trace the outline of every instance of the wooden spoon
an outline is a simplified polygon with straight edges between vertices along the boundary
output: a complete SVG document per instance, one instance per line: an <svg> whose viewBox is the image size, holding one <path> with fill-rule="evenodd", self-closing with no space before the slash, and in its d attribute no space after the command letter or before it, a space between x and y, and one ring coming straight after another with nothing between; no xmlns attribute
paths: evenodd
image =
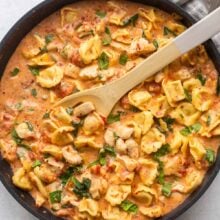
<svg viewBox="0 0 220 220"><path fill-rule="evenodd" d="M113 108L120 98L124 95L130 90L145 80L150 77L186 52L192 49L198 45L204 42L220 31L220 7L214 11L203 19L196 23L183 33L174 39L173 41L157 51L157 52L148 57L145 61L138 65L123 77L108 84L95 88L90 89L70 95L64 98L55 104L55 106L61 105L65 107L70 106L74 106L80 102L91 101L95 105L97 112L106 117L107 117Z"/></svg>

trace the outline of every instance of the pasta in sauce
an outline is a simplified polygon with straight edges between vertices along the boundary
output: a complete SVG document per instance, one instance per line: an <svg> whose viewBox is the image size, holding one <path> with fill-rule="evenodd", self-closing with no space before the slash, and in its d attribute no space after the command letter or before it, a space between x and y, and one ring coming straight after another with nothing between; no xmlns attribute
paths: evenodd
<svg viewBox="0 0 220 220"><path fill-rule="evenodd" d="M46 19L33 29L22 41L9 61L1 81L1 102L0 147L2 157L10 163L14 173L12 180L15 186L29 192L35 200L37 207L45 206L54 214L65 219L98 219L113 220L126 219L131 220L152 219L165 215L184 201L201 183L207 170L214 163L219 140L220 126L219 98L216 94L217 72L203 46L199 46L183 56L132 90L120 100L108 118L104 118L96 112L95 107L91 102L82 103L77 106L50 108L54 103L67 95L93 87L100 86L121 77L150 55L162 47L186 29L178 15L170 15L155 8L125 1L79 1L81 2L66 6Z"/></svg>

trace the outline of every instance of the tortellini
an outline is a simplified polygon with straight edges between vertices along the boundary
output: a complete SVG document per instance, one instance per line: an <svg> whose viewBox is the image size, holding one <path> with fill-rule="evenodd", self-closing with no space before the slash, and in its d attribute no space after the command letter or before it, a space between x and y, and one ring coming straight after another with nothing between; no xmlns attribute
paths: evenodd
<svg viewBox="0 0 220 220"><path fill-rule="evenodd" d="M142 214L147 216L151 218L157 218L161 216L163 214L161 206L157 205L150 207L140 207L139 209Z"/></svg>
<svg viewBox="0 0 220 220"><path fill-rule="evenodd" d="M148 105L148 102L151 98L152 97L150 93L149 92L145 90L146 91L142 90L132 90L128 95L129 103L134 106L144 111L145 110L149 110L147 109Z"/></svg>
<svg viewBox="0 0 220 220"><path fill-rule="evenodd" d="M162 145L165 144L165 138L164 134L160 132L157 128L153 128L147 132L142 138L141 143L141 149L143 153L150 154L157 151L157 150L161 148Z"/></svg>
<svg viewBox="0 0 220 220"><path fill-rule="evenodd" d="M32 188L31 182L30 181L28 177L28 174L26 173L24 168L19 168L14 174L12 178L13 184L18 187L24 190L30 191Z"/></svg>
<svg viewBox="0 0 220 220"><path fill-rule="evenodd" d="M76 148L80 148L87 147L87 146L95 149L99 149L103 146L96 142L95 141L94 137L90 137L78 136L74 141L74 143L76 147Z"/></svg>
<svg viewBox="0 0 220 220"><path fill-rule="evenodd" d="M73 137L73 136L69 133L73 131L73 127L69 126L64 126L62 127L61 127L56 130L51 135L51 140L52 144L59 145L66 145L72 143L73 143L74 138Z"/></svg>
<svg viewBox="0 0 220 220"><path fill-rule="evenodd" d="M196 162L199 161L201 161L204 157L206 153L206 151L202 144L201 143L198 138L192 137L194 138L191 138L189 142L190 152L191 153L193 157Z"/></svg>
<svg viewBox="0 0 220 220"><path fill-rule="evenodd" d="M70 125L72 120L72 118L67 112L65 108L61 107L58 107L53 110L52 111L50 114L50 118L59 126L66 125Z"/></svg>
<svg viewBox="0 0 220 220"><path fill-rule="evenodd" d="M141 129L143 135L147 133L150 129L154 122L153 120L153 116L151 112L149 111L143 111L143 112L135 114L134 118L135 122Z"/></svg>
<svg viewBox="0 0 220 220"><path fill-rule="evenodd" d="M157 167L158 169L158 164L154 161L150 159L144 159L142 158L138 160L141 166L141 168L139 172L139 175L141 180L144 185L148 186L152 185L154 181L157 176L158 172Z"/></svg>
<svg viewBox="0 0 220 220"><path fill-rule="evenodd" d="M130 32L128 30L124 29L120 29L118 30L112 34L112 39L113 39L121 43L128 44L130 44L132 40L131 37Z"/></svg>
<svg viewBox="0 0 220 220"><path fill-rule="evenodd" d="M80 212L85 212L89 214L89 215L94 217L98 215L99 211L99 206L97 202L95 200L91 199L88 198L88 199L85 198L83 199L79 202L79 207L78 207Z"/></svg>
<svg viewBox="0 0 220 220"><path fill-rule="evenodd" d="M105 196L105 199L113 206L121 204L121 202L127 198L127 197L131 192L131 185L110 185Z"/></svg>
<svg viewBox="0 0 220 220"><path fill-rule="evenodd" d="M44 88L51 88L59 84L61 81L63 77L64 73L63 68L59 67L58 65L54 65L41 71L40 72L38 76L36 78L37 83L38 83Z"/></svg>
<svg viewBox="0 0 220 220"><path fill-rule="evenodd" d="M172 154L174 154L178 153L178 152L181 148L182 153L185 154L186 154L186 152L188 144L188 138L183 136L184 135L181 135L179 131L175 131L177 132L174 132L174 136L170 144L170 149Z"/></svg>
<svg viewBox="0 0 220 220"><path fill-rule="evenodd" d="M80 45L79 52L80 55L82 59L85 64L89 64L94 60L98 58L101 53L101 41L99 36L97 35L92 38L91 37L88 41L84 42Z"/></svg>
<svg viewBox="0 0 220 220"><path fill-rule="evenodd" d="M212 101L211 95L209 90L207 89L201 88L197 88L192 91L192 103L196 109L203 112L208 110L211 107Z"/></svg>
<svg viewBox="0 0 220 220"><path fill-rule="evenodd" d="M178 81L169 81L167 82L163 81L162 85L168 101L171 106L175 106L177 102L178 102L185 99L185 95L184 90L182 84L180 80L176 80Z"/></svg>
<svg viewBox="0 0 220 220"><path fill-rule="evenodd" d="M67 162L73 165L78 165L82 163L82 158L78 152L74 149L73 148L71 145L69 145L63 148L62 149L63 156L66 161Z"/></svg>
<svg viewBox="0 0 220 220"><path fill-rule="evenodd" d="M48 53L44 53L46 54L38 55L38 56L31 59L28 64L30 66L51 66L55 64L54 58L53 60L52 58Z"/></svg>
<svg viewBox="0 0 220 220"><path fill-rule="evenodd" d="M102 217L106 220L122 220L120 219L127 220L131 220L132 216L132 215L119 209L118 207L113 207L109 205L108 206L107 208L102 210Z"/></svg>
<svg viewBox="0 0 220 220"><path fill-rule="evenodd" d="M77 14L77 11L71 7L65 7L61 9L61 25L62 27L66 24L72 23L75 19Z"/></svg>
<svg viewBox="0 0 220 220"><path fill-rule="evenodd" d="M184 125L189 126L193 124L197 121L201 114L200 112L195 109L195 108L191 103L183 102L184 103L179 104L176 109L173 110L170 114L172 118L176 119L179 123Z"/></svg>
<svg viewBox="0 0 220 220"><path fill-rule="evenodd" d="M144 202L144 203L147 207L151 205L153 201L154 200L158 197L157 196L156 190L153 189L142 184L138 184L137 188L132 192L134 193L132 193L134 197L143 202Z"/></svg>

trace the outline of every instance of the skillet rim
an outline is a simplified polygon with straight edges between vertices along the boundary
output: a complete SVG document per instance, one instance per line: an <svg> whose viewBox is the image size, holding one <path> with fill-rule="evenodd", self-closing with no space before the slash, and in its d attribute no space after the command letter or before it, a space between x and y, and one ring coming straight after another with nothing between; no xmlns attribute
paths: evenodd
<svg viewBox="0 0 220 220"><path fill-rule="evenodd" d="M2 77L5 68L11 56L20 42L27 33L34 27L44 19L54 12L58 10L65 5L66 5L80 1L78 0L45 0L30 10L18 20L8 32L3 39L0 44L0 77ZM0 154L0 179L3 184L8 191L22 206L36 217L42 220L61 220L61 218L54 216L51 212L44 208L37 208L32 197L28 193L21 190L15 187L12 182L11 179L12 172L9 163L2 159ZM176 218L182 214L192 206L205 192L209 187L217 175L219 171L220 167L220 150L219 148L215 164L210 168L206 174L202 184L180 205L176 208L166 215L157 220L171 220ZM153 6L162 10L166 12L172 11L182 16L187 26L196 22L187 12L186 13L183 9L171 2L166 0L130 0L128 1L140 3ZM212 40L210 40L205 43L206 49L216 68L220 76L220 56Z"/></svg>

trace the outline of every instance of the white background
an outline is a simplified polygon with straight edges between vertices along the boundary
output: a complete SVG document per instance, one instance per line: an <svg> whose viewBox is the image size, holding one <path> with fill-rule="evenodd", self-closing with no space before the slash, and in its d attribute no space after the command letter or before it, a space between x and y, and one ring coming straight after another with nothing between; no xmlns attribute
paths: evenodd
<svg viewBox="0 0 220 220"><path fill-rule="evenodd" d="M176 220L220 220L220 175L218 175L214 182L208 190L196 204L192 207L184 214ZM41 0L0 0L0 41L6 33L15 22L30 9L34 6L43 1ZM0 182L0 220L35 220L37 219L30 214L18 204L6 190Z"/></svg>

